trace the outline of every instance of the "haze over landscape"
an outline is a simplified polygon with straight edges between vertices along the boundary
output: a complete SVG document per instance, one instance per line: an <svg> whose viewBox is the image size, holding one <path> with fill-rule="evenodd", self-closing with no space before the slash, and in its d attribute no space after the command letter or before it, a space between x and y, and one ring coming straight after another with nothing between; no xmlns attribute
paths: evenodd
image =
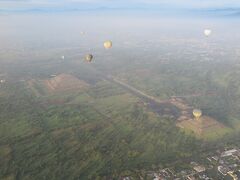
<svg viewBox="0 0 240 180"><path fill-rule="evenodd" d="M232 179L240 178L240 36L240 2L236 0L195 0L148 0L98 0L0 0L0 178L5 180L14 179L119 179L123 180L142 179Z"/></svg>

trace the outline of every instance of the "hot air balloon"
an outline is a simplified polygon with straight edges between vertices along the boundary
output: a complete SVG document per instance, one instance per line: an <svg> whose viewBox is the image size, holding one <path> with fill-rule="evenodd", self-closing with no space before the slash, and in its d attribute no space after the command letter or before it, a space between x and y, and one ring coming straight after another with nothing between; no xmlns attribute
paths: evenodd
<svg viewBox="0 0 240 180"><path fill-rule="evenodd" d="M105 49L110 49L112 46L112 42L110 41L105 41L104 44Z"/></svg>
<svg viewBox="0 0 240 180"><path fill-rule="evenodd" d="M212 31L213 30L207 29L204 30L204 35L207 37L211 35Z"/></svg>
<svg viewBox="0 0 240 180"><path fill-rule="evenodd" d="M85 55L85 60L89 62L91 62L93 58L93 55L92 54L89 54Z"/></svg>
<svg viewBox="0 0 240 180"><path fill-rule="evenodd" d="M6 81L7 80L4 79L0 80L0 83L5 83Z"/></svg>
<svg viewBox="0 0 240 180"><path fill-rule="evenodd" d="M202 111L199 109L194 109L193 112L194 117L197 119L199 119L202 115Z"/></svg>

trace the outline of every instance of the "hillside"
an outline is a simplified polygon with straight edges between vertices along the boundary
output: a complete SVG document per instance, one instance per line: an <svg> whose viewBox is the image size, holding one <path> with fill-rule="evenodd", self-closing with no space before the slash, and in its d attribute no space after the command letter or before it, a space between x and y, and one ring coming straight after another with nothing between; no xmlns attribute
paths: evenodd
<svg viewBox="0 0 240 180"><path fill-rule="evenodd" d="M89 85L85 82L81 80L80 80L72 75L68 74L61 74L48 80L45 80L45 85L49 91L49 92L53 93L56 92L60 92L76 90L82 90L88 88Z"/></svg>

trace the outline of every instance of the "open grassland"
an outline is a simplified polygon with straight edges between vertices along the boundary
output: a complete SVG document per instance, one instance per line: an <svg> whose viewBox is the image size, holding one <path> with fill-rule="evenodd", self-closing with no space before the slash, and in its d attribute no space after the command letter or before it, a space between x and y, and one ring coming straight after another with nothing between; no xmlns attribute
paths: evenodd
<svg viewBox="0 0 240 180"><path fill-rule="evenodd" d="M119 177L140 168L148 167L154 164L158 166L162 166L179 159L192 156L193 149L197 149L198 141L193 137L179 131L173 120L162 118L151 112L139 103L139 99L125 92L119 87L111 86L106 82L99 82L96 89L83 92L65 94L65 102L60 104L49 103L47 96L36 97L33 92L22 84L14 84L15 88L10 88L9 94L8 98L2 98L0 109L1 109L0 121L1 133L0 139L1 149L0 153L5 158L1 158L0 175L0 179L9 179L13 178L28 179L74 179L78 178L83 179L108 179L111 177ZM48 97L57 99L63 97L56 94ZM112 92L107 96L104 91Z"/></svg>
<svg viewBox="0 0 240 180"><path fill-rule="evenodd" d="M0 145L1 149L0 155L2 155L0 169L0 179L82 179L115 179L127 175L131 175L137 179L140 179L136 174L137 170L166 167L170 164L194 157L200 153L203 140L214 141L233 131L226 120L231 111L233 117L237 117L237 109L230 109L224 107L226 92L239 92L232 88L226 90L219 85L215 85L214 80L209 80L207 84L201 83L210 75L200 72L201 76L195 76L199 70L197 67L185 77L179 77L185 75L180 73L177 65L173 67L169 63L167 72L164 67L157 67L161 73L154 77L152 73L158 73L158 69L152 69L137 71L139 78L133 70L128 74L114 74L117 78L146 93L164 100L180 95L184 96L182 103L176 102L163 105L163 109L171 113L169 105L174 104L179 110L187 111L195 106L199 106L206 115L215 119L205 119L206 123L193 124L182 121L186 127L184 131L176 126L176 120L174 116L170 118L152 110L153 106L146 103L144 99L121 86L98 76L98 73L90 68L82 72L78 68L74 69L76 74L70 76L65 74L50 78L44 75L26 82L8 83L0 89ZM195 137L192 131L198 132L201 128L204 135ZM229 104L239 96L230 96ZM238 119L234 119L234 124L238 125ZM207 95L213 90L212 96ZM201 94L195 98L195 94ZM185 107L184 102L189 105ZM185 112L181 114L187 116Z"/></svg>

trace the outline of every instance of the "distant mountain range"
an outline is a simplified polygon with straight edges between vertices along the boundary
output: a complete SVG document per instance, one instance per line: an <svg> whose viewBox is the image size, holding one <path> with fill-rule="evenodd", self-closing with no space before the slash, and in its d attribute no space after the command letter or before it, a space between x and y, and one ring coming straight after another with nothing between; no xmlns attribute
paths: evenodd
<svg viewBox="0 0 240 180"><path fill-rule="evenodd" d="M223 9L212 9L204 11L207 12L218 15L231 16L239 16L240 14L240 8L227 8Z"/></svg>
<svg viewBox="0 0 240 180"><path fill-rule="evenodd" d="M210 16L217 17L215 16L222 17L240 17L240 8L232 8L212 9L187 9L175 8L161 7L163 8L158 7L154 8L155 7L138 7L134 8L132 7L128 8L124 7L115 8L103 7L99 7L97 8L39 8L19 9L1 9L0 7L0 13L60 13L81 12L117 12L126 11L134 13L135 12L148 13L155 12L153 13L166 14L170 14L168 15L175 14L190 14L204 16Z"/></svg>

